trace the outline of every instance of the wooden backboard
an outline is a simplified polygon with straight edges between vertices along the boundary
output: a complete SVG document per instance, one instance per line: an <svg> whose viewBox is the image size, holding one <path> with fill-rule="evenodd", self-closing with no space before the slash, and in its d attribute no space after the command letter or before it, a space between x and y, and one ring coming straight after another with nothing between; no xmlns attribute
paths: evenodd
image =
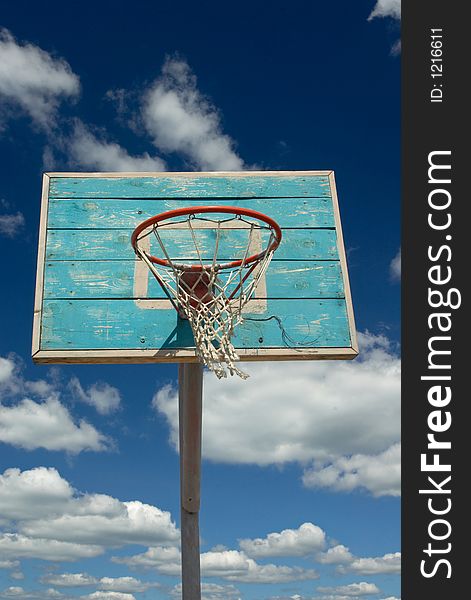
<svg viewBox="0 0 471 600"><path fill-rule="evenodd" d="M241 360L351 359L357 355L356 335L334 176L333 171L249 172L219 173L44 173L39 244L32 359L39 363L127 363L195 361L194 343L189 323L180 319L145 264L136 258L130 243L131 232L140 222L158 213L190 205L229 205L255 209L275 219L283 229L283 239L255 296L245 308L246 321L238 326L233 342ZM238 232L230 231L232 237L225 240L227 260L240 258L234 236ZM178 246L178 231L173 242Z"/></svg>

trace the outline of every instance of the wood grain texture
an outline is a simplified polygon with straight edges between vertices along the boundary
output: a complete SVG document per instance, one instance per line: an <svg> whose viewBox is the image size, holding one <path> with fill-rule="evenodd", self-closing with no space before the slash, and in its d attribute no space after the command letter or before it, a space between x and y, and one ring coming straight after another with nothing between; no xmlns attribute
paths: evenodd
<svg viewBox="0 0 471 600"><path fill-rule="evenodd" d="M199 362L193 349L181 348L180 349L150 350L135 350L131 349L121 350L112 349L98 350L41 350L32 356L35 364L142 364ZM332 348L318 347L298 347L294 349L287 347L280 348L251 348L247 349L239 348L238 352L241 362L273 361L351 360L358 356L358 351L350 347L336 347Z"/></svg>
<svg viewBox="0 0 471 600"><path fill-rule="evenodd" d="M50 179L46 174L42 182L41 206L39 238L38 248L34 305L32 343L32 355L36 354L40 351L41 337L42 313L42 306L44 287L45 258L46 252L47 224L48 210L49 188Z"/></svg>
<svg viewBox="0 0 471 600"><path fill-rule="evenodd" d="M337 235L339 257L341 268L348 319L352 348L358 353L358 344L351 291L349 279L347 260L342 228L337 191L334 172L329 173L329 181L332 194L332 201L334 212L335 224Z"/></svg>
<svg viewBox="0 0 471 600"><path fill-rule="evenodd" d="M283 238L255 299L250 301L245 315L259 320L247 320L238 327L234 342L244 360L292 360L334 358L351 358L356 355L356 336L333 172L166 173L50 174L44 177L43 202L36 297L33 354L36 362L173 362L194 360L193 339L188 323L179 321L159 285L136 258L130 244L131 232L138 223L160 212L194 204L226 204L258 210L270 215L282 225ZM165 231L162 236L170 254L185 263L198 259L193 240L181 228ZM247 230L234 228L232 222L221 234L219 260L224 262L243 255L247 242ZM206 225L196 233L204 260L212 260L215 230ZM253 243L258 252L268 242L264 232ZM153 235L150 251L158 256L164 256ZM276 319L260 320L278 316L284 330L292 339L284 338Z"/></svg>
<svg viewBox="0 0 471 600"><path fill-rule="evenodd" d="M194 173L181 176L165 173L157 177L153 176L116 177L110 178L102 177L98 186L96 179L87 177L51 177L50 197L55 198L209 198L302 197L331 197L330 185L327 175L301 176L297 175L269 176L265 173L251 174L246 173L235 176L231 174L216 176L212 174L200 174Z"/></svg>
<svg viewBox="0 0 471 600"><path fill-rule="evenodd" d="M133 300L44 300L41 350L62 349L174 349L194 346L191 329L187 321L177 319L176 313L168 300L168 310L140 310ZM308 347L313 345L327 347L350 347L350 340L346 308L343 300L326 299L322 300L268 300L266 316L246 314L246 320L238 326L233 340L236 348L281 347ZM250 321L271 316L280 316L283 328L295 343L289 345L283 341L282 332L276 319Z"/></svg>
<svg viewBox="0 0 471 600"><path fill-rule="evenodd" d="M184 205L182 200L170 199L144 199L140 200L130 199L123 199L118 202L114 199L72 199L68 200L51 198L50 203L48 225L49 229L60 228L71 228L75 229L94 228L98 229L125 228L134 229L142 221L163 212L180 208ZM282 227L335 227L332 203L330 198L285 198L249 199L227 198L223 201L205 199L203 205L215 206L222 204L242 208L247 208L268 214ZM190 199L185 203L189 206L201 204L201 200Z"/></svg>
<svg viewBox="0 0 471 600"><path fill-rule="evenodd" d="M136 298L134 282L135 261L50 261L46 263L45 278L45 299L69 298L96 299L105 298ZM270 275L266 283L266 298L343 298L344 293L339 261L272 261L270 268ZM146 298L166 298L161 287L146 267L144 273L148 281Z"/></svg>
<svg viewBox="0 0 471 600"><path fill-rule="evenodd" d="M125 229L114 230L48 230L46 260L128 260L136 257L130 242L130 231ZM338 260L337 240L335 231L328 229L290 229L283 231L283 237L280 245L276 252L276 260ZM184 230L165 230L160 234L169 255L175 260L190 261L199 259L191 234ZM247 230L223 230L220 235L219 256L220 261L231 260L243 256L247 246ZM216 233L213 229L197 231L197 240L201 255L205 260L213 260ZM151 243L150 250L154 255L164 257L163 252L153 235L149 237ZM263 246L268 244L268 235L264 231L261 235Z"/></svg>

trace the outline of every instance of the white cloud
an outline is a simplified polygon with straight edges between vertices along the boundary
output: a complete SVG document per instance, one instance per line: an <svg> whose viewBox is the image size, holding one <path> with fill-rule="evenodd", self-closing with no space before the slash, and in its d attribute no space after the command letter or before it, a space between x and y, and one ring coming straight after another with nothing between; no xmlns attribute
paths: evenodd
<svg viewBox="0 0 471 600"><path fill-rule="evenodd" d="M100 414L105 415L115 411L119 409L121 402L121 396L118 389L104 382L99 382L92 385L85 391L76 377L74 377L69 381L69 386L75 398L94 407Z"/></svg>
<svg viewBox="0 0 471 600"><path fill-rule="evenodd" d="M80 596L81 599L86 600L135 600L135 596L133 594L113 591L95 591L94 593L88 594L84 596Z"/></svg>
<svg viewBox="0 0 471 600"><path fill-rule="evenodd" d="M6 358L0 357L0 385L10 382L13 376L15 368L15 364L13 360Z"/></svg>
<svg viewBox="0 0 471 600"><path fill-rule="evenodd" d="M99 579L85 573L50 573L41 577L41 583L52 585L59 587L70 587L75 588L92 586L98 586L98 591L107 592L133 593L134 592L144 592L152 588L160 587L159 583L146 582L140 581L134 577L103 577Z"/></svg>
<svg viewBox="0 0 471 600"><path fill-rule="evenodd" d="M158 157L151 157L147 152L140 156L132 156L123 148L116 143L99 139L82 123L77 120L72 136L65 141L71 163L84 168L97 169L101 171L131 172L166 171L166 164Z"/></svg>
<svg viewBox="0 0 471 600"><path fill-rule="evenodd" d="M350 552L348 548L341 544L335 546L330 548L325 552L320 553L316 555L316 559L318 563L325 564L348 564L354 560L354 556Z"/></svg>
<svg viewBox="0 0 471 600"><path fill-rule="evenodd" d="M0 599L6 599L17 598L21 600L71 600L66 598L59 592L51 588L44 590L38 590L28 591L19 586L12 586L0 592Z"/></svg>
<svg viewBox="0 0 471 600"><path fill-rule="evenodd" d="M122 502L109 496L96 494L74 498L61 516L25 522L21 530L30 537L38 537L85 544L98 544L107 546L116 547L126 544L136 544L147 545L162 542L173 544L178 543L178 532L167 511L163 511L156 507L136 501Z"/></svg>
<svg viewBox="0 0 471 600"><path fill-rule="evenodd" d="M361 344L360 357L354 361L321 361L290 363L250 363L250 380L243 381L236 377L221 382L211 375L205 377L205 417L203 421L203 454L205 458L220 462L264 465L297 461L302 464L315 461L320 464L334 463L341 458L359 455L377 457L386 452L400 440L400 361L386 338L365 333L359 336ZM178 402L177 391L167 386L159 390L153 398L153 407L166 417L171 429L171 442L178 448ZM395 470L391 469L392 481L385 481L382 473L376 472L379 482L373 481L374 470L365 467L363 481L357 481L375 493L397 484ZM290 381L289 402L287 395L285 381Z"/></svg>
<svg viewBox="0 0 471 600"><path fill-rule="evenodd" d="M171 572L165 574L178 574L180 571L180 551L175 547L157 546L149 548L144 552L136 555L120 557L112 557L112 562L120 564L125 564L131 568L157 569L159 571L166 572L167 569Z"/></svg>
<svg viewBox="0 0 471 600"><path fill-rule="evenodd" d="M370 575L396 573L400 573L401 569L401 555L400 551L395 553L388 553L381 557L367 558L357 558L347 566L339 566L337 570L341 573L353 572L365 575Z"/></svg>
<svg viewBox="0 0 471 600"><path fill-rule="evenodd" d="M369 20L379 17L391 17L397 19L401 19L401 0L377 0L376 4L373 9L368 19Z"/></svg>
<svg viewBox="0 0 471 600"><path fill-rule="evenodd" d="M59 400L59 390L57 386L45 380L29 380L23 377L21 372L22 366L21 360L13 354L6 358L0 357L0 399L9 398L9 404L0 405L0 441L29 450L40 448L58 451L64 450L74 455L84 450L100 451L108 450L113 446L113 442L83 419L76 422L69 411ZM98 402L101 398L96 397L96 392L103 390L109 395L115 389L103 384L95 390L94 400ZM38 397L42 402L33 401L29 396Z"/></svg>
<svg viewBox="0 0 471 600"><path fill-rule="evenodd" d="M67 481L60 477L59 473L54 468L39 467L23 472L16 468L7 469L0 477L0 514L3 518L13 520L44 517L61 511L63 507L73 496L73 490Z"/></svg>
<svg viewBox="0 0 471 600"><path fill-rule="evenodd" d="M90 557L103 553L105 547L120 547L127 544L145 545L161 543L178 545L179 533L171 519L170 513L137 501L122 502L105 494L80 494L53 468L38 467L22 473L19 469L8 469L0 478L0 513L4 519L9 519L16 529L17 533L5 534L0 540L0 559L4 560L26 557L42 558L46 560L74 560L81 557Z"/></svg>
<svg viewBox="0 0 471 600"><path fill-rule="evenodd" d="M9 574L12 579L19 580L23 580L25 577L24 573L20 571L16 571Z"/></svg>
<svg viewBox="0 0 471 600"><path fill-rule="evenodd" d="M39 403L26 398L14 406L0 406L0 441L29 450L40 448L58 451L62 450L74 454L87 450L102 451L110 448L110 441L87 422L82 419L76 424L67 408L61 404L57 398L53 396L43 402Z"/></svg>
<svg viewBox="0 0 471 600"><path fill-rule="evenodd" d="M401 279L401 249L399 249L397 254L396 255L392 260L390 264L390 275L393 280L398 281Z"/></svg>
<svg viewBox="0 0 471 600"><path fill-rule="evenodd" d="M311 597L302 596L298 594L292 594L294 595L285 596L287 595L279 596L271 596L266 600L315 600Z"/></svg>
<svg viewBox="0 0 471 600"><path fill-rule="evenodd" d="M41 583L51 585L58 587L77 587L98 586L99 591L129 593L146 591L151 588L160 587L160 583L150 582L143 582L133 577L119 577L115 578L107 577L98 578L82 573L50 573L40 578Z"/></svg>
<svg viewBox="0 0 471 600"><path fill-rule="evenodd" d="M160 584L156 582L144 582L132 577L124 576L115 578L107 577L102 577L99 581L99 588L102 590L133 593L134 592L144 592L151 588L160 587Z"/></svg>
<svg viewBox="0 0 471 600"><path fill-rule="evenodd" d="M35 539L19 534L6 533L0 535L0 558L5 559L14 558L18 559L29 558L36 558L49 561L73 561L82 558L93 558L103 553L103 548L95 545L88 545L63 542L51 539Z"/></svg>
<svg viewBox="0 0 471 600"><path fill-rule="evenodd" d="M23 215L20 211L15 214L4 214L0 215L0 235L4 235L5 237L12 238L16 236L20 232L23 227L25 220Z"/></svg>
<svg viewBox="0 0 471 600"><path fill-rule="evenodd" d="M16 561L10 560L0 560L0 569L15 569L19 568L20 564L20 562L15 560Z"/></svg>
<svg viewBox="0 0 471 600"><path fill-rule="evenodd" d="M270 564L259 564L241 551L233 550L225 550L221 551L212 551L201 554L201 573L203 577L218 577L230 581L250 583L279 583L315 579L319 576L316 570ZM177 576L181 573L180 554L175 549L159 548L150 548L144 553L128 557L113 557L114 562L125 564L132 568L153 568L163 575Z"/></svg>
<svg viewBox="0 0 471 600"><path fill-rule="evenodd" d="M220 577L229 581L233 581L249 583L278 583L313 579L317 579L319 575L314 569L304 569L297 567L282 566L271 564L266 564L260 565L250 558L243 552L232 550L219 552L209 552L201 554L201 567L202 575L206 577Z"/></svg>
<svg viewBox="0 0 471 600"><path fill-rule="evenodd" d="M400 56L402 48L401 40L397 40L392 46L390 51L390 55L394 57Z"/></svg>
<svg viewBox="0 0 471 600"><path fill-rule="evenodd" d="M185 61L177 58L168 58L164 64L161 76L144 96L143 117L145 125L157 148L165 152L178 152L185 156L198 169L211 171L215 170L230 171L243 169L244 163L234 150L234 143L229 136L223 134L218 112L208 99L203 96L196 87L196 78Z"/></svg>
<svg viewBox="0 0 471 600"><path fill-rule="evenodd" d="M98 580L97 578L81 573L50 573L40 578L41 583L61 587L84 587L97 584Z"/></svg>
<svg viewBox="0 0 471 600"><path fill-rule="evenodd" d="M54 394L55 390L54 386L44 380L36 380L30 381L21 376L22 363L21 359L12 353L6 358L0 356L0 398L11 396L24 396L30 394L42 398L46 398Z"/></svg>
<svg viewBox="0 0 471 600"><path fill-rule="evenodd" d="M15 109L19 108L30 116L35 123L45 129L49 129L54 125L58 107L63 97L73 98L79 94L79 79L72 71L68 63L62 59L55 58L35 45L27 43L23 44L18 43L8 30L2 29L0 33L0 94L8 107Z"/></svg>
<svg viewBox="0 0 471 600"><path fill-rule="evenodd" d="M355 597L367 595L371 595L379 593L380 591L374 583L361 582L359 583L354 583L346 585L334 587L318 587L317 591L324 594L328 594L341 595L349 597Z"/></svg>
<svg viewBox="0 0 471 600"><path fill-rule="evenodd" d="M386 495L399 496L401 491L401 449L400 444L394 444L382 453L375 455L366 455L358 454L348 457L342 457L327 465L323 464L313 466L311 469L306 470L303 476L303 482L306 487L346 492L359 488L367 489L375 496L382 496Z"/></svg>
<svg viewBox="0 0 471 600"><path fill-rule="evenodd" d="M202 600L241 600L240 591L232 585L222 585L202 582L201 587L201 592ZM177 600L181 600L182 594L182 585L178 583L170 592L170 596Z"/></svg>
<svg viewBox="0 0 471 600"><path fill-rule="evenodd" d="M248 556L257 558L279 556L306 556L322 549L325 544L325 532L317 526L311 523L304 523L297 529L286 529L278 533L269 533L266 538L246 539L240 540L239 544L241 548Z"/></svg>

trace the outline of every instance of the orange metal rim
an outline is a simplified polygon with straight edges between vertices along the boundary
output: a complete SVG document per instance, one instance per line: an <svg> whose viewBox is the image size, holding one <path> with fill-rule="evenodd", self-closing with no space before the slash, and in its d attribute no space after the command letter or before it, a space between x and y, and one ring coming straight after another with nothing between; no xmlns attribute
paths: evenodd
<svg viewBox="0 0 471 600"><path fill-rule="evenodd" d="M269 252L276 250L280 243L282 238L282 232L277 222L270 217L260 212L255 210L230 206L198 206L194 207L187 207L164 212L154 216L140 223L133 232L131 238L131 242L136 253L140 234L150 227L174 217L198 214L211 213L224 213L245 216L256 219L269 225L274 234L274 238L266 249L259 253L251 255L245 259L241 259L218 265L219 269L235 268L243 265L249 265L260 260ZM163 266L170 267L171 265L167 260L156 257L152 255L148 255L149 260L154 263ZM186 270L201 271L206 269L206 267L199 265L186 266Z"/></svg>

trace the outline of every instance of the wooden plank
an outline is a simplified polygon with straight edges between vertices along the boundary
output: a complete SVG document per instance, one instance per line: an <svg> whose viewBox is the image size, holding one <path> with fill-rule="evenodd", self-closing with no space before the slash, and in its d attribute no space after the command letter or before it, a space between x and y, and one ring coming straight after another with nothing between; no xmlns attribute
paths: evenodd
<svg viewBox="0 0 471 600"><path fill-rule="evenodd" d="M141 310L133 300L45 300L43 308L43 322L41 338L41 350L114 349L175 349L192 347L194 343L191 329L187 321L179 320L169 301L167 310ZM271 348L291 346L295 348L312 346L327 347L350 347L350 336L348 332L348 319L344 300L325 299L321 300L268 300L266 314L246 315L244 322L237 327L234 343L236 348ZM275 319L259 320L279 315L282 327L292 340L289 344L284 342L280 326Z"/></svg>
<svg viewBox="0 0 471 600"><path fill-rule="evenodd" d="M329 181L331 190L334 212L338 242L339 256L343 280L343 288L345 292L346 303L349 326L353 349L358 353L358 343L355 322L351 292L349 280L347 261L343 236L338 199L334 173L332 172L329 176Z"/></svg>
<svg viewBox="0 0 471 600"><path fill-rule="evenodd" d="M189 173L183 174L161 173L151 176L144 174L129 176L102 177L98 178L80 176L66 177L51 177L50 197L61 198L217 198L292 197L330 197L330 188L327 174L294 175L288 172L282 175L264 172L225 173L227 174Z"/></svg>
<svg viewBox="0 0 471 600"><path fill-rule="evenodd" d="M79 260L88 257L94 260L114 260L133 259L135 255L130 242L130 230L124 229L115 230L49 230L47 238L46 260ZM286 260L338 260L337 240L335 230L323 229L284 229L282 242L276 252L276 258ZM189 232L182 230L165 230L161 235L170 256L185 261L190 261L198 258L194 243ZM221 262L243 256L247 245L247 231L232 229L222 231L218 255ZM204 259L212 260L214 243L216 235L214 229L198 230L198 241L201 246L201 254ZM162 257L162 251L153 235L149 238L151 242L151 252ZM262 232L262 244L267 242L267 234Z"/></svg>
<svg viewBox="0 0 471 600"><path fill-rule="evenodd" d="M142 297L135 294L135 261L50 261L46 263L45 280L45 298L51 299L60 298L81 298L85 299L102 298L131 298ZM273 298L344 298L342 274L339 261L279 261L273 260L266 274L266 297ZM161 287L145 266L144 274L148 278L146 298L166 299L166 296Z"/></svg>
<svg viewBox="0 0 471 600"><path fill-rule="evenodd" d="M189 200L165 199L158 200L152 199L58 199L52 198L49 203L48 228L71 228L82 229L97 228L101 229L114 228L125 228L134 229L141 222L157 214L182 207L201 204L201 200L193 199ZM335 227L332 202L331 198L283 198L249 199L229 198L222 201L204 199L204 204L213 206L221 204L256 210L270 216L282 227Z"/></svg>
<svg viewBox="0 0 471 600"><path fill-rule="evenodd" d="M49 185L50 181L48 176L44 176L42 183L41 214L40 212L39 240L37 262L35 293L33 324L32 347L32 355L36 354L39 350L40 344L40 337L42 317L42 306L44 287L44 276L46 248L47 225L48 209Z"/></svg>
<svg viewBox="0 0 471 600"><path fill-rule="evenodd" d="M74 350L69 349L65 350L40 350L32 357L35 364L142 364L198 362L194 350L190 349L140 350ZM358 356L358 350L348 347L343 348L339 347L330 348L320 347L298 347L294 349L285 347L281 348L259 348L239 349L238 354L243 362L318 360L352 360Z"/></svg>

